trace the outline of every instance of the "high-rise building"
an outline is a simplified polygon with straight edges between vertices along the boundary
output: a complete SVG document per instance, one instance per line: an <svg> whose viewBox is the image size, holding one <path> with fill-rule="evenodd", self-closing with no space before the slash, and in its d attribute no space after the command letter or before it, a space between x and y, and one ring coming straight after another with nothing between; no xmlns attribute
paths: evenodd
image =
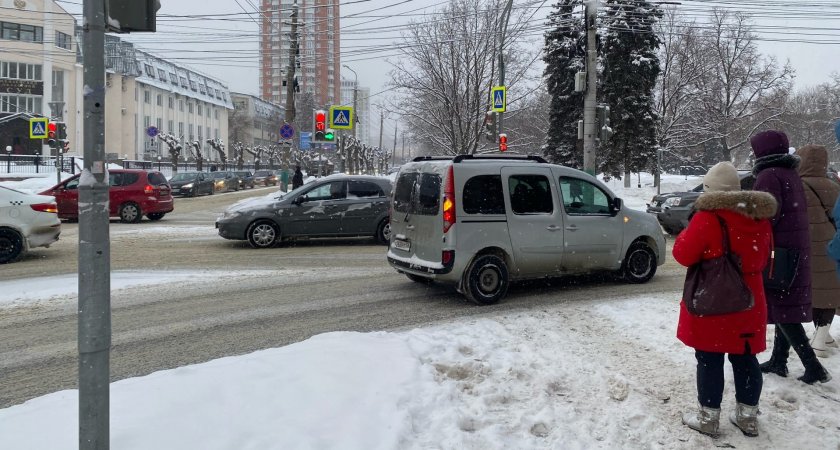
<svg viewBox="0 0 840 450"><path fill-rule="evenodd" d="M289 66L293 22L298 21L297 32L299 47L294 71L300 93L310 92L314 95L316 106L324 107L340 103L340 67L339 0L262 0L261 7L262 17L261 24L260 69L260 95L262 99L285 107L287 92L287 73ZM297 4L297 17L292 16Z"/></svg>

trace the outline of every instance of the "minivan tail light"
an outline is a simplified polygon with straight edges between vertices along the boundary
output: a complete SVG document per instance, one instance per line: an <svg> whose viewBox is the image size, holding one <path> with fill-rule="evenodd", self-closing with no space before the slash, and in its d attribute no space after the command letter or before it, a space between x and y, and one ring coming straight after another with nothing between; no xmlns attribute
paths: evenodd
<svg viewBox="0 0 840 450"><path fill-rule="evenodd" d="M35 211L43 212L48 213L57 213L58 211L56 203L43 203L39 204L33 204L29 206Z"/></svg>
<svg viewBox="0 0 840 450"><path fill-rule="evenodd" d="M155 188L151 185L146 185L144 188L144 193L146 194L150 194L154 193Z"/></svg>
<svg viewBox="0 0 840 450"><path fill-rule="evenodd" d="M443 232L447 233L450 228L456 223L456 211L454 181L454 167L450 164L445 183L443 205Z"/></svg>

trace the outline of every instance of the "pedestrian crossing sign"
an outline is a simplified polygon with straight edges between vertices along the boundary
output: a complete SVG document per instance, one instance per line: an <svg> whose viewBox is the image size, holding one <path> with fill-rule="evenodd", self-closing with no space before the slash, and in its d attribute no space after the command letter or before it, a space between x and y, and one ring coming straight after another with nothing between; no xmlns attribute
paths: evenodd
<svg viewBox="0 0 840 450"><path fill-rule="evenodd" d="M30 139L45 139L48 137L49 119L47 118L31 118L29 121Z"/></svg>
<svg viewBox="0 0 840 450"><path fill-rule="evenodd" d="M506 112L506 86L494 86L491 90L491 110L495 112Z"/></svg>
<svg viewBox="0 0 840 450"><path fill-rule="evenodd" d="M354 124L353 119L353 108L349 106L334 106L330 108L330 124L329 128L336 129L352 129Z"/></svg>

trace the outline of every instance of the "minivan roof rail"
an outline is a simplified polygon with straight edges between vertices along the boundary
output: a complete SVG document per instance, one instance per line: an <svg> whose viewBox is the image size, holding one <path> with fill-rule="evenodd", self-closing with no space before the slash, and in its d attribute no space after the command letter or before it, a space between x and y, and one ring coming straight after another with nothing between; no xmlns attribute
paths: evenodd
<svg viewBox="0 0 840 450"><path fill-rule="evenodd" d="M469 155L466 154L453 157L449 156L418 156L413 159L412 162L417 162L439 160L451 160L455 163L459 163L465 160L512 160L535 161L541 163L548 163L545 159L537 155L491 155L487 154L475 155Z"/></svg>

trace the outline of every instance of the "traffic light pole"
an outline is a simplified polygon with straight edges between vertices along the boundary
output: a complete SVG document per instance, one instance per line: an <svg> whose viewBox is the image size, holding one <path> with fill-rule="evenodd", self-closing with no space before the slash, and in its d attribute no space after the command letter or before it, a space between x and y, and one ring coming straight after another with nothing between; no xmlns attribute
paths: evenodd
<svg viewBox="0 0 840 450"><path fill-rule="evenodd" d="M587 34L587 59L586 63L587 87L584 102L584 121L583 166L585 172L594 175L596 170L596 135L597 81L597 64L596 31L597 0L585 1L585 15Z"/></svg>
<svg viewBox="0 0 840 450"><path fill-rule="evenodd" d="M284 119L286 123L293 123L296 117L295 94L294 82L296 67L296 58L299 46L297 29L298 25L298 7L296 1L293 6L291 29L290 38L291 36L289 62L286 81L287 92L285 110L285 115Z"/></svg>
<svg viewBox="0 0 840 450"><path fill-rule="evenodd" d="M504 51L504 44L505 36L511 12L513 0L508 0L502 15L503 18L501 22L503 23L501 31L501 36L499 46L499 86L505 86L505 74ZM503 112L498 112L496 126L496 139L503 129Z"/></svg>
<svg viewBox="0 0 840 450"><path fill-rule="evenodd" d="M78 304L78 324L79 430L79 449L107 450L110 444L109 421L109 383L111 332L109 212L109 186L105 156L105 69L104 64L105 0L84 0L83 46L84 50L84 142L84 166L79 185Z"/></svg>

